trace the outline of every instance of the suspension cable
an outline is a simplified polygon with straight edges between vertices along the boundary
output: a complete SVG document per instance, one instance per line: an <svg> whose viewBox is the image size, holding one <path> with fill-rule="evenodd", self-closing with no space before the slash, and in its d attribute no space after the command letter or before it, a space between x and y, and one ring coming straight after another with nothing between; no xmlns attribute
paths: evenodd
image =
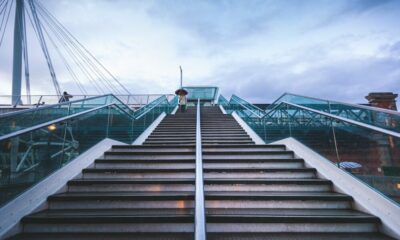
<svg viewBox="0 0 400 240"><path fill-rule="evenodd" d="M46 59L47 63L50 73L56 92L58 96L61 96L61 92L59 84L57 80L54 68L49 51L48 50L42 30L41 24L36 12L35 3L33 0L28 0L32 15L36 28L36 30L38 34L41 47Z"/></svg>
<svg viewBox="0 0 400 240"><path fill-rule="evenodd" d="M9 20L12 7L13 4L8 1L10 0L6 0L9 5L8 13L6 18L4 19L6 19L5 23L2 19L2 21L0 29L3 28L3 22L4 22L4 30L2 34L1 33L0 44L1 47L4 37L8 24L8 22ZM4 17L6 14L6 12L3 13L5 14Z"/></svg>
<svg viewBox="0 0 400 240"><path fill-rule="evenodd" d="M93 54L89 52L87 48L76 39L55 17L45 8L43 6L40 2L38 2L38 6L42 8L42 10L46 12L54 21L58 23L58 24L74 41L90 56L107 74L111 76L111 77L126 93L130 95L131 94L127 88L125 88L125 86L107 69L105 67Z"/></svg>
<svg viewBox="0 0 400 240"><path fill-rule="evenodd" d="M103 84L109 87L115 92L118 94L122 93L116 88L113 85L95 64L82 50L65 31L62 25L58 24L54 19L53 20L47 11L39 6L38 9L41 10L42 16L45 17L45 14L49 21L51 21L54 26L63 37L71 46L76 53L82 58L82 61L86 63L89 69L90 68L104 83Z"/></svg>

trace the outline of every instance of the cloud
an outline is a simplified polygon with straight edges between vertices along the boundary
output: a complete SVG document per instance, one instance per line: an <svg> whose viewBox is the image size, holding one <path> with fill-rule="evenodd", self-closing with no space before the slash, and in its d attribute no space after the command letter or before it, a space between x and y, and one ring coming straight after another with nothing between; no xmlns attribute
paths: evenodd
<svg viewBox="0 0 400 240"><path fill-rule="evenodd" d="M364 96L373 91L389 91L400 92L400 87L398 83L400 79L400 59L391 55L386 55L385 57L353 58L329 61L329 57L325 55L320 55L320 61L314 57L308 59L304 59L305 55L299 54L298 58L291 59L290 61L277 64L272 62L252 62L242 63L232 66L222 66L221 69L231 69L215 74L220 76L219 81L223 94L228 96L231 93L238 95L252 102L271 102L280 96L283 92L289 92L326 99L338 100L359 103L365 102ZM302 62L314 62L313 66L306 67L300 72L293 71L297 65ZM312 56L318 55L316 54L309 54Z"/></svg>
<svg viewBox="0 0 400 240"><path fill-rule="evenodd" d="M278 0L220 1L168 0L134 1L123 0L113 1L83 0L78 2L69 0L55 1L41 1L132 93L172 93L179 84L179 65L183 65L185 85L218 85L226 96L234 93L255 102L271 102L285 91L354 102L362 102L364 96L370 91L398 91L400 45L400 29L396 26L400 19L400 1L380 0L358 0L318 1ZM40 48L31 41L30 54L31 59L32 93L49 93L53 91L49 86L50 78ZM7 38L7 47L0 49L0 93L10 93L10 80L12 38ZM54 56L57 73L63 88L74 94L79 91L58 58ZM81 80L89 92L96 93L92 82L81 75ZM54 47L49 49L54 55Z"/></svg>

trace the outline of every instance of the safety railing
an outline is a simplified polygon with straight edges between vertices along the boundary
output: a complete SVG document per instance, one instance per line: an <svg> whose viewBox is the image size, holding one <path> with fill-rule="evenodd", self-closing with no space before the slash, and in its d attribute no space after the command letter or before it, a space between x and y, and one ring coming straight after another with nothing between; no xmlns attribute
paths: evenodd
<svg viewBox="0 0 400 240"><path fill-rule="evenodd" d="M253 116L257 118L262 118L265 114L265 112L261 109L254 105L250 103L235 95L232 95L231 100L230 98L229 103L221 94L218 101L222 106L223 106L228 113L230 113L234 111L238 112L242 112L247 116Z"/></svg>
<svg viewBox="0 0 400 240"><path fill-rule="evenodd" d="M67 116L93 108L106 105L110 103L114 103L127 113L137 118L145 114L150 109L157 106L173 107L177 105L177 98L176 96L169 101L168 100L167 96L161 96L134 112L130 107L126 105L113 95L110 94L98 97L87 98L82 100L77 100L50 105L43 106L43 107L18 111L0 115L0 136L43 123L56 119Z"/></svg>
<svg viewBox="0 0 400 240"><path fill-rule="evenodd" d="M268 107L266 111L268 112L272 111L274 107L278 105L282 102L286 102L299 105L313 109L329 113L338 116L369 124L375 126L393 131L400 132L400 112L395 111L391 110L368 106L345 103L337 101L327 100L299 95L290 93L285 93L280 97L272 104Z"/></svg>
<svg viewBox="0 0 400 240"><path fill-rule="evenodd" d="M203 168L202 157L202 148L201 125L201 116L200 107L201 109L200 98L197 102L196 127L196 159L195 168L196 166L195 173L195 240L206 240L206 230L205 215L204 192Z"/></svg>
<svg viewBox="0 0 400 240"><path fill-rule="evenodd" d="M289 102L281 101L272 108L265 116L260 118L246 112L247 111L238 111L238 115L267 143L269 143L289 137L295 138L329 160L338 167L362 181L388 198L400 204L400 133L390 130L326 112L302 105L294 104Z"/></svg>
<svg viewBox="0 0 400 240"><path fill-rule="evenodd" d="M229 103L227 99L222 95L220 95L218 99L218 104L224 107L228 106Z"/></svg>
<svg viewBox="0 0 400 240"><path fill-rule="evenodd" d="M175 96L172 94L139 94L123 95L117 94L119 95L113 95L116 97L123 103L135 109L143 106L148 104L161 96L165 95L169 101ZM56 95L20 95L20 102L16 103L20 106L35 107L45 105L51 105L59 103L60 96ZM10 95L0 95L0 105L9 106L11 102L12 96ZM81 100L89 98L98 97L103 95L91 95L93 94L85 95L75 95L74 93L73 98L75 100Z"/></svg>
<svg viewBox="0 0 400 240"><path fill-rule="evenodd" d="M82 112L94 108L112 103L114 103L129 114L133 115L134 111L124 104L118 100L119 99L112 95L104 95L104 96L88 98L86 99L60 103L52 105L43 106L43 107L24 110L4 114L0 115L0 136L6 134L53 120L75 114L75 113Z"/></svg>
<svg viewBox="0 0 400 240"><path fill-rule="evenodd" d="M0 136L0 205L2 205L18 196L18 195L74 159L85 151L106 138L112 139L127 143L131 143L163 112L169 113L174 106L169 103L162 102L147 109L139 116L133 116L117 103L113 102L65 116L12 132L6 135Z"/></svg>

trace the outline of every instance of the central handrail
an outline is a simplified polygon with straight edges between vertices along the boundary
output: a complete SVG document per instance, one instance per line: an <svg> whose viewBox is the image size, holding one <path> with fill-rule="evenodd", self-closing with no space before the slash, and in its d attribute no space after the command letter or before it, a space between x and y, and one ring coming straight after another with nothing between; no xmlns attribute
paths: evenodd
<svg viewBox="0 0 400 240"><path fill-rule="evenodd" d="M204 192L203 170L202 155L202 143L201 130L200 107L200 99L198 99L197 103L196 126L196 151L195 174L195 240L206 240L206 230L205 215Z"/></svg>

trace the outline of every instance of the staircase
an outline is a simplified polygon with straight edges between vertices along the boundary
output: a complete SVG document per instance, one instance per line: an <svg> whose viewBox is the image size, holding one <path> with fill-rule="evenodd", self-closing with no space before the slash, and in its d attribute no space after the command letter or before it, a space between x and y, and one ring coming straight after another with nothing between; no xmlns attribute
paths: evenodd
<svg viewBox="0 0 400 240"><path fill-rule="evenodd" d="M352 197L332 192L332 183L327 180L317 178L315 169L306 168L303 160L297 158L293 152L286 150L285 145L255 145L230 115L223 115L218 107L203 107L202 112L203 157L205 184L206 216L208 239L300 239L390 239L378 233L379 219L367 214L352 210ZM212 130L216 130L216 134L212 135Z"/></svg>
<svg viewBox="0 0 400 240"><path fill-rule="evenodd" d="M202 107L202 127L204 182L208 239L283 239L391 239L378 232L379 219L352 209L353 202L350 196L333 192L331 181L319 179L315 169L306 168L303 160L298 158L282 145L256 145L230 115L224 115L218 107ZM188 108L187 112L166 116L142 146L121 145L115 146L104 154L103 158L96 160L94 166L83 170L82 177L68 182L68 190L64 193L56 194L48 198L48 209L25 217L22 221L24 230L15 239L193 239L194 225L195 141L195 108Z"/></svg>

